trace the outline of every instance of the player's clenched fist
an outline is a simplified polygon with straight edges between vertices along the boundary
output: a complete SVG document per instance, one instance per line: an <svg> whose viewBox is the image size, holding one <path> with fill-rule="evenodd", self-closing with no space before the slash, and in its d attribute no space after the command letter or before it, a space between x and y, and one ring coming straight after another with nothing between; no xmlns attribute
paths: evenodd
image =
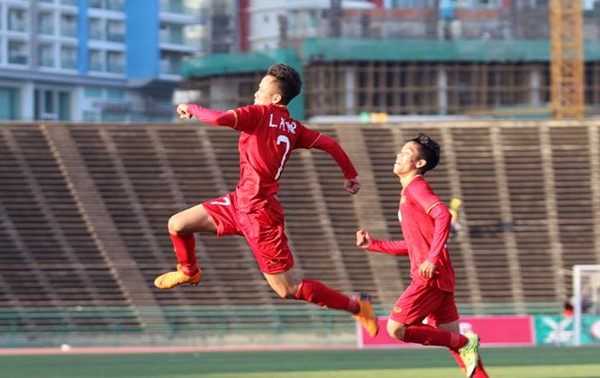
<svg viewBox="0 0 600 378"><path fill-rule="evenodd" d="M351 179L346 179L344 182L344 186L346 191L354 195L355 194L359 191L361 187L361 183L358 177Z"/></svg>
<svg viewBox="0 0 600 378"><path fill-rule="evenodd" d="M179 116L180 119L188 119L192 118L192 114L188 112L187 105L188 104L179 104L177 108L177 112Z"/></svg>
<svg viewBox="0 0 600 378"><path fill-rule="evenodd" d="M356 232L356 245L361 248L365 248L364 249L368 248L371 243L372 239L371 234L367 231L362 229Z"/></svg>

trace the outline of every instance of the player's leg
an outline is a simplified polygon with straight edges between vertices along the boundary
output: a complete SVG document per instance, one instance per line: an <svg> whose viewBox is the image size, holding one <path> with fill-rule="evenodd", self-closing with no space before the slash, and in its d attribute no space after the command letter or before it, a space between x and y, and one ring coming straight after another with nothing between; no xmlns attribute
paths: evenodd
<svg viewBox="0 0 600 378"><path fill-rule="evenodd" d="M478 351L479 343L479 339L477 335L471 332L467 332L465 336L470 341L459 349L451 348L447 349L455 359L460 367L467 375L467 377L480 378L487 378L488 376L483 367ZM449 332L456 335L460 335L459 315L455 302L453 293L449 293L436 311L430 315L428 319L430 324L435 327Z"/></svg>
<svg viewBox="0 0 600 378"><path fill-rule="evenodd" d="M429 345L444 346L448 348L458 349L467 344L468 339L461 335L452 333L442 329L438 329L421 323L426 317L440 307L447 295L447 293L436 288L427 286L411 284L404 292L394 306L387 324L387 329L388 333L391 337L402 341ZM455 319L459 319L457 315Z"/></svg>
<svg viewBox="0 0 600 378"><path fill-rule="evenodd" d="M155 279L155 286L162 289L169 289L182 284L199 284L202 274L196 258L195 239L194 232L211 232L221 235L235 233L235 225L230 220L231 214L234 210L230 196L228 195L221 198L205 202L182 211L174 215L169 219L168 228L178 262L176 271L163 274Z"/></svg>
<svg viewBox="0 0 600 378"><path fill-rule="evenodd" d="M191 276L195 274L199 269L196 257L195 240L194 232L216 232L216 226L213 219L202 204L191 207L174 215L169 219L168 226L169 235L172 241L177 258L182 270L186 275Z"/></svg>
<svg viewBox="0 0 600 378"><path fill-rule="evenodd" d="M284 227L283 209L276 199L271 198L265 208L246 214L240 214L239 223L254 254L261 271L272 288L281 298L301 300L313 303L320 306L347 311L355 315L363 324L368 323L366 327L370 334L375 335L378 330L377 320L372 311L370 299L351 298L331 288L319 281L308 279L301 279L296 276L293 270L293 257L289 248Z"/></svg>
<svg viewBox="0 0 600 378"><path fill-rule="evenodd" d="M264 273L266 280L273 289L281 298L301 300L313 303L320 306L352 313L372 337L378 333L378 322L376 317L373 312L370 298L363 295L352 298L328 286L317 280L306 279L300 279L296 277L292 267L284 272L272 274Z"/></svg>

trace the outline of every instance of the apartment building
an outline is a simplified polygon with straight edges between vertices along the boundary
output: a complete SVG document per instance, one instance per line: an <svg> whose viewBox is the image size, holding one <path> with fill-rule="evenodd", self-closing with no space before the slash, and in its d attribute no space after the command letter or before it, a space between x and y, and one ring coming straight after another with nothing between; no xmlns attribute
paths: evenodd
<svg viewBox="0 0 600 378"><path fill-rule="evenodd" d="M173 113L171 101L173 89L180 80L180 66L184 58L206 52L208 41L207 35L206 2L179 0L0 0L0 120L48 120L148 122L171 120Z"/></svg>

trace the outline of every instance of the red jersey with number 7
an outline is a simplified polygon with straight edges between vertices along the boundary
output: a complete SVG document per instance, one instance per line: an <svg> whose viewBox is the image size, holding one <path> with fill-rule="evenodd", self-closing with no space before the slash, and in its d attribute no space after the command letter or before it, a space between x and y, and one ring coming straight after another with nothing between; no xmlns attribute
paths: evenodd
<svg viewBox="0 0 600 378"><path fill-rule="evenodd" d="M236 118L233 128L241 132L238 145L240 157L240 179L236 188L237 208L243 211L247 211L257 206L261 206L269 196L277 194L279 190L278 181L293 150L299 148L310 148L319 139L320 133L305 127L299 122L290 118L287 107L270 104L272 105L250 105L233 110Z"/></svg>

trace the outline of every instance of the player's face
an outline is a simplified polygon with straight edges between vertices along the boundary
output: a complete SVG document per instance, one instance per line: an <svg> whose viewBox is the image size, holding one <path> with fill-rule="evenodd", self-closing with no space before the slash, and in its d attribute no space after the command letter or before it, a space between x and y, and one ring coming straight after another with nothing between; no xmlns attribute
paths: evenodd
<svg viewBox="0 0 600 378"><path fill-rule="evenodd" d="M412 172L415 172L424 165L424 160L418 158L419 148L418 143L410 141L405 144L402 148L400 152L396 157L393 172L398 176L402 176Z"/></svg>
<svg viewBox="0 0 600 378"><path fill-rule="evenodd" d="M254 105L268 105L272 103L277 103L280 96L278 92L278 87L273 77L269 75L265 75L259 84L258 90L254 93Z"/></svg>

